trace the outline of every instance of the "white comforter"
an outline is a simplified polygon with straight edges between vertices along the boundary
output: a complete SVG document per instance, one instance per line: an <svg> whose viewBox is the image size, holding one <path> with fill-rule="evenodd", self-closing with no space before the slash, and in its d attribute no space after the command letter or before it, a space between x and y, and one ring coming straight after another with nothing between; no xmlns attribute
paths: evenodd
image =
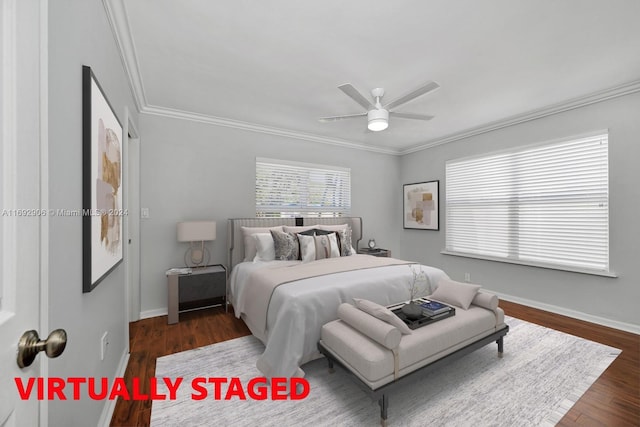
<svg viewBox="0 0 640 427"><path fill-rule="evenodd" d="M341 302L353 303L352 298L365 298L383 305L390 305L409 299L409 284L412 278L412 273L409 265L398 265L346 272L310 278L280 285L273 293L268 311L266 336L261 336L252 329L252 319L246 317L244 310L247 299L251 297L251 284L248 279L251 273L262 268L268 268L273 263L297 263L301 261L273 261L269 262L245 262L237 265L232 272L230 279L231 300L237 317L243 317L251 330L267 347L256 363L258 368L266 377L282 377L303 376L304 372L299 367L305 363L318 357L317 344L320 338L320 329L325 323L337 319L337 309ZM440 269L421 265L431 285L448 276ZM428 294L430 289L425 289L423 295Z"/></svg>

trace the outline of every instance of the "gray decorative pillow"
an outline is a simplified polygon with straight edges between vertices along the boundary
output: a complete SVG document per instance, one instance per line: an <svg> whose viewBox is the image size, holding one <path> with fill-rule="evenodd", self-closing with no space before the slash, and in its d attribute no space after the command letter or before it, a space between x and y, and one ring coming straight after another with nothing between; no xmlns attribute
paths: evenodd
<svg viewBox="0 0 640 427"><path fill-rule="evenodd" d="M284 261L287 260L299 260L299 245L297 236L295 234L274 230L270 230L274 242L275 250L275 259Z"/></svg>
<svg viewBox="0 0 640 427"><path fill-rule="evenodd" d="M350 256L355 254L355 251L352 245L352 231L351 227L347 227L339 231L338 232L340 238L341 248L341 256Z"/></svg>

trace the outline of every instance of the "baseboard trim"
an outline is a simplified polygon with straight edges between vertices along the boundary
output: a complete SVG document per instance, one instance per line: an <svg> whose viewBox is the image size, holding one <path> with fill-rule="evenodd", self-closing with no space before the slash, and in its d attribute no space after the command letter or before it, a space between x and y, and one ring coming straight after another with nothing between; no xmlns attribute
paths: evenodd
<svg viewBox="0 0 640 427"><path fill-rule="evenodd" d="M155 317L164 316L168 315L168 309L166 308L160 308L162 309L157 309L142 311L140 314L140 319L145 319Z"/></svg>
<svg viewBox="0 0 640 427"><path fill-rule="evenodd" d="M107 399L103 408L99 421L97 425L103 427L109 427L112 419L116 404L117 400L115 399L113 400ZM124 377L128 363L129 357L128 346L124 351L119 363L116 373L115 377Z"/></svg>
<svg viewBox="0 0 640 427"><path fill-rule="evenodd" d="M585 313L557 306L502 293L489 290L488 291L496 294L500 299L538 309L584 321L640 335L640 326L592 315Z"/></svg>

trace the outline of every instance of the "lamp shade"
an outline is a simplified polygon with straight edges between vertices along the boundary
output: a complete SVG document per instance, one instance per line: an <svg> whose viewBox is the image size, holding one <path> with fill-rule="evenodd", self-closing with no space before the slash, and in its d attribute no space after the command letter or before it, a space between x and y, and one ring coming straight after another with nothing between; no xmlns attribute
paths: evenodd
<svg viewBox="0 0 640 427"><path fill-rule="evenodd" d="M216 221L193 221L191 222L181 222L177 224L177 235L178 241L183 242L208 241L215 240L216 236Z"/></svg>

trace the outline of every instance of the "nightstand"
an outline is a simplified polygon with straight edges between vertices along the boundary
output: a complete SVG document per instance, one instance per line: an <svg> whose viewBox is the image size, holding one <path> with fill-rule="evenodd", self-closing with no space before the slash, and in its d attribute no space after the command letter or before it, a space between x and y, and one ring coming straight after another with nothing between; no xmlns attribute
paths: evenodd
<svg viewBox="0 0 640 427"><path fill-rule="evenodd" d="M391 257L391 251L387 249L377 248L372 249L368 248L361 248L356 252L359 254L363 254L375 256L380 257Z"/></svg>
<svg viewBox="0 0 640 427"><path fill-rule="evenodd" d="M227 271L223 265L218 264L209 266L191 269L191 273L183 274L168 274L168 323L171 324L177 323L179 319L179 313L216 306L226 305L226 297Z"/></svg>

